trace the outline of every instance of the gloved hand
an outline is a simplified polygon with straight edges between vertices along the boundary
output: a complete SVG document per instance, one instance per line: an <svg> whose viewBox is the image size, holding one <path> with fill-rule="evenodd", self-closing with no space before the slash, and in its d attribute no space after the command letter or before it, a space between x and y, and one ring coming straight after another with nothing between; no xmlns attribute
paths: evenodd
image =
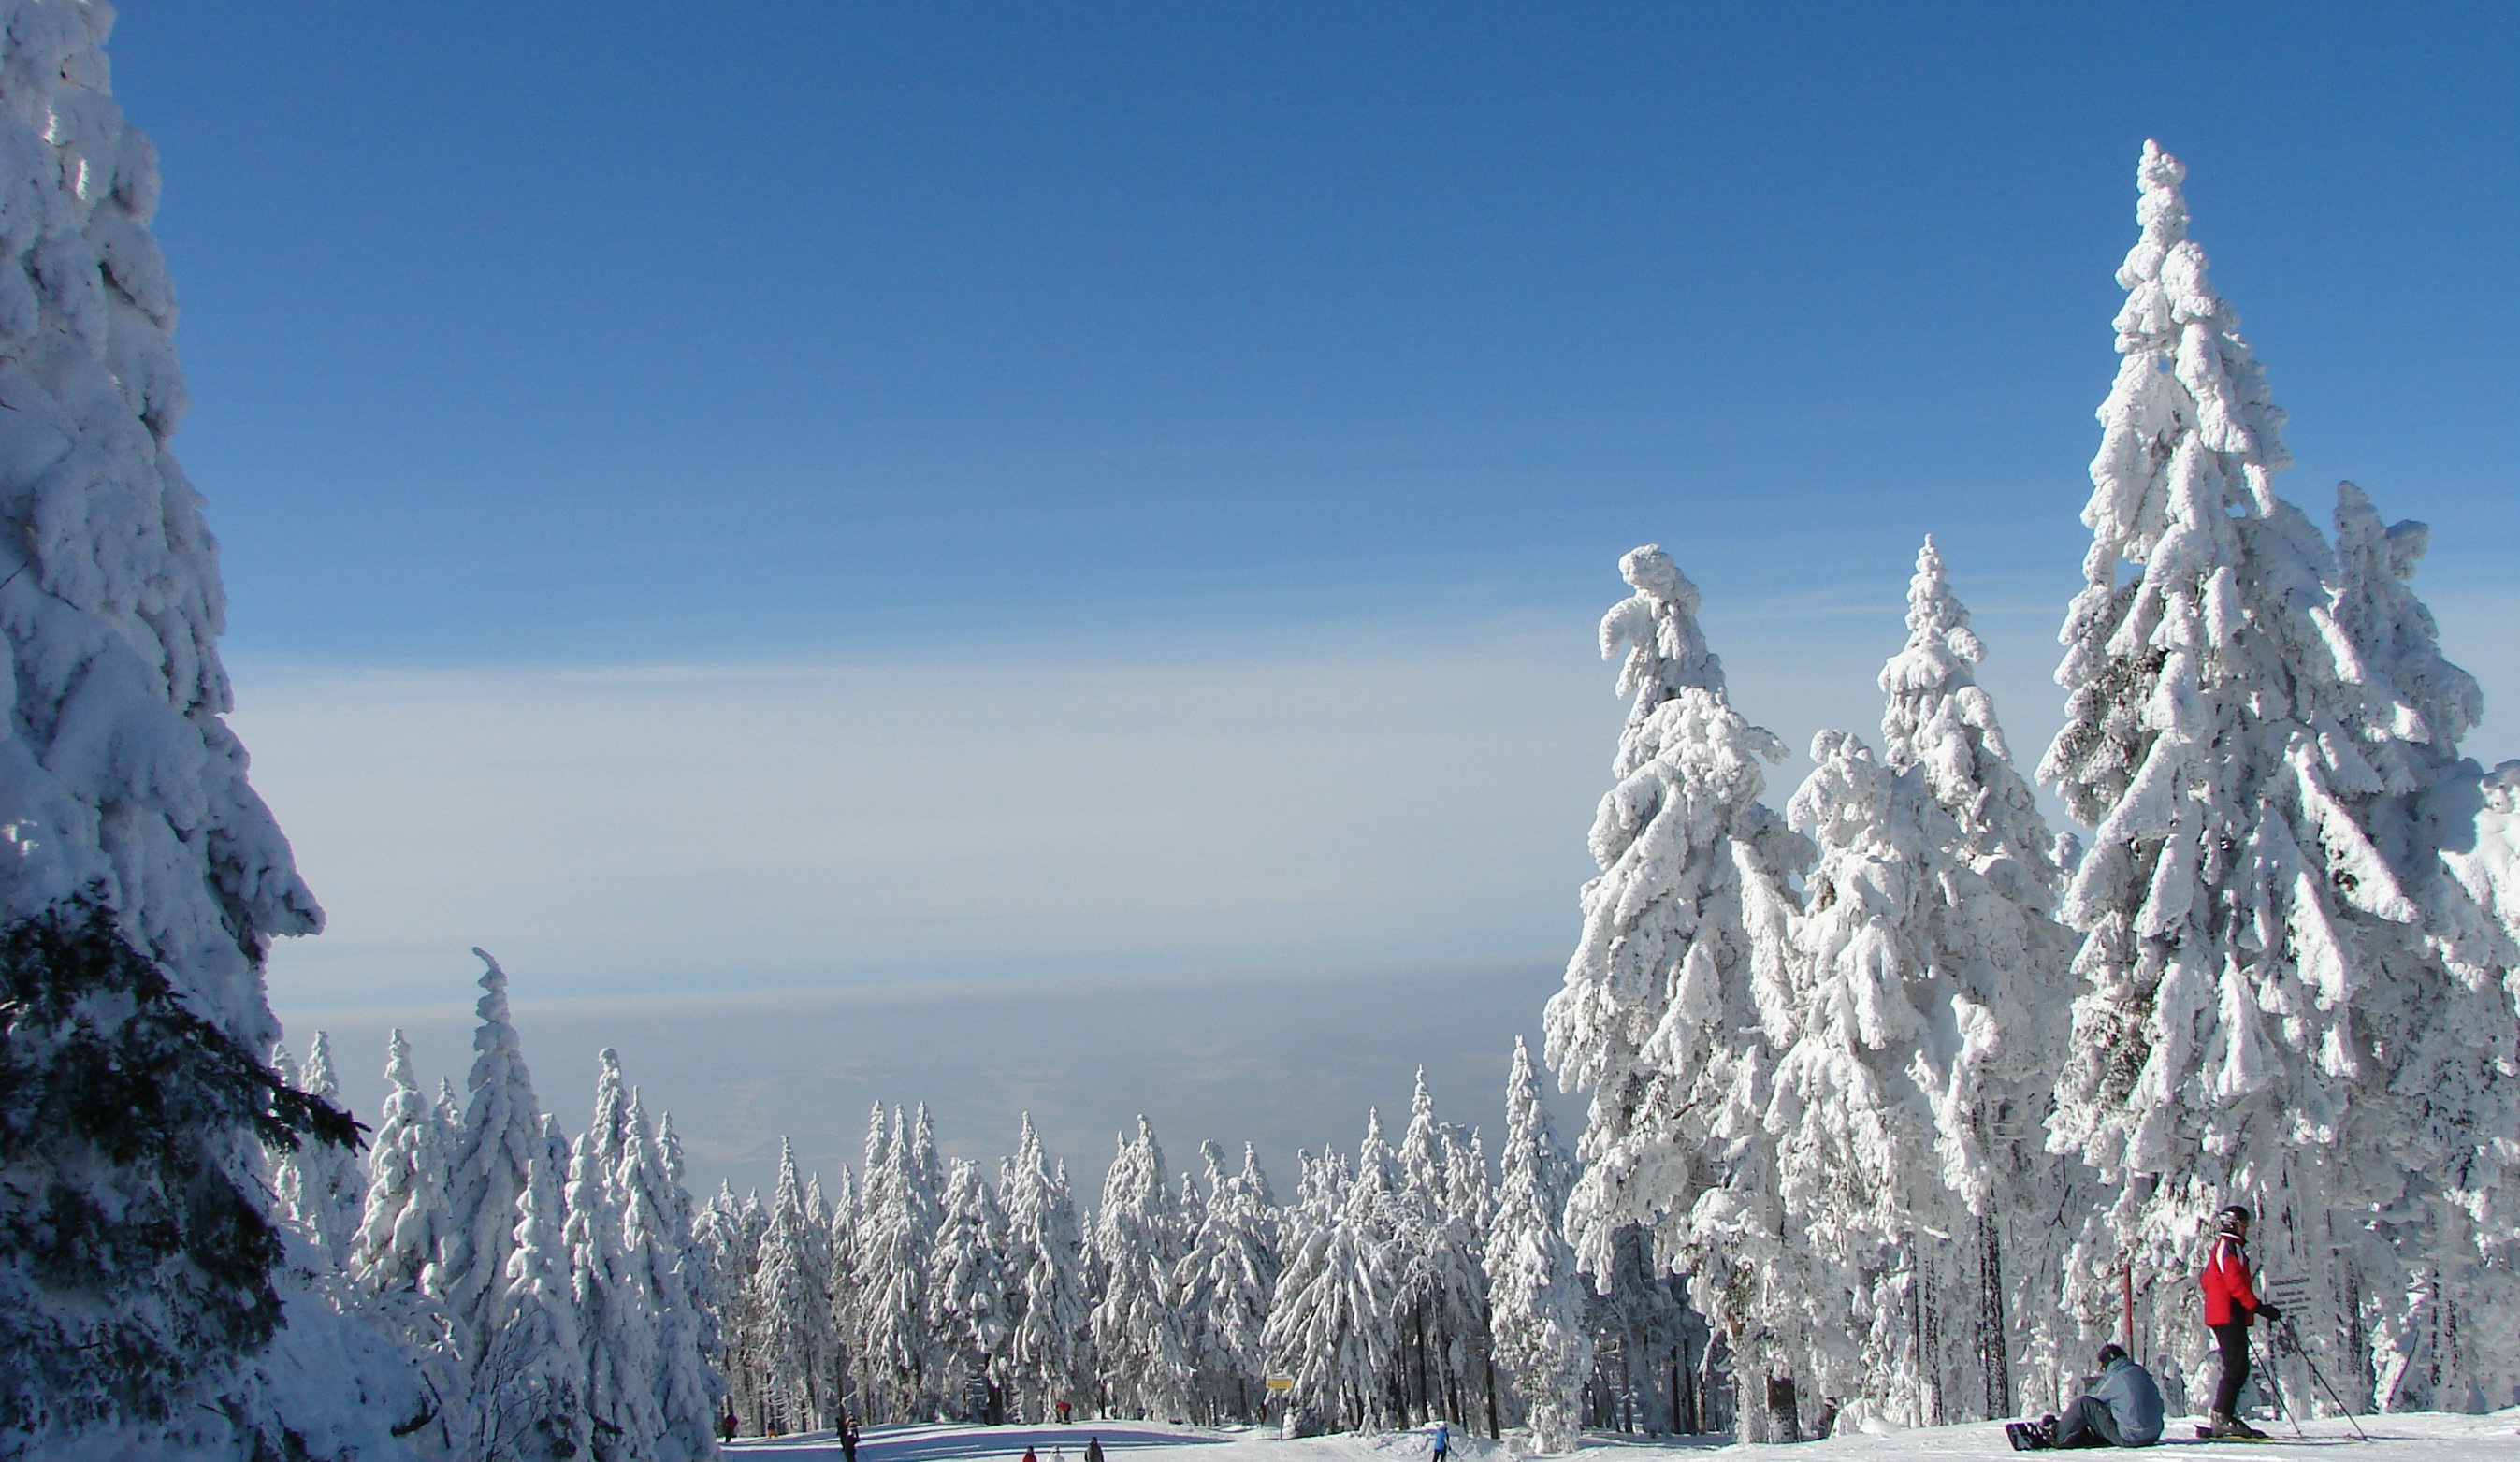
<svg viewBox="0 0 2520 1462"><path fill-rule="evenodd" d="M2282 1319L2282 1312L2279 1307L2271 1303L2261 1302L2256 1308L2256 1314L2272 1321L2277 1321Z"/></svg>

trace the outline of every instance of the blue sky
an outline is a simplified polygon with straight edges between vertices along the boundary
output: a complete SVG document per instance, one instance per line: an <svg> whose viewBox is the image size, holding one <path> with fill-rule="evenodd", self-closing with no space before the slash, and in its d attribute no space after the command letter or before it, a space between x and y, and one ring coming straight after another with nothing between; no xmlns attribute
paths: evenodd
<svg viewBox="0 0 2520 1462"><path fill-rule="evenodd" d="M1971 581L2047 588L2069 572L2139 142L2154 135L2191 163L2199 230L2295 418L2296 495L2355 474L2392 510L2441 521L2443 579L2509 560L2515 292L2508 246L2520 225L2519 20L2507 6L2423 7L2419 22L2358 7L1821 7L455 5L133 6L115 43L118 89L167 158L163 239L184 294L183 353L198 405L182 448L219 509L241 653L615 658L938 635L970 611L1092 627L1190 607L1233 621L1421 601L1592 603L1623 548L1664 537L1718 597L1809 578L1895 589L1919 530L1937 529Z"/></svg>
<svg viewBox="0 0 2520 1462"><path fill-rule="evenodd" d="M2079 522L2144 137L2186 159L2197 232L2293 420L2285 490L2320 516L2340 475L2436 531L2421 588L2494 698L2475 752L2515 756L2520 345L2519 15L2507 6L1977 7L271 5L130 5L113 43L117 95L158 144L193 412L177 443L222 536L243 731L335 928L274 961L283 1014L462 1000L473 942L568 1000L968 977L1067 979L1525 959L1533 988L1497 1005L1499 1043L1531 1025L1566 941L1616 707L1589 642L1626 547L1659 540L1700 583L1744 708L1799 745L1823 724L1866 726L1917 538L1936 532L1997 652L1987 672L2027 757L2054 723L2051 635L2086 541Z"/></svg>

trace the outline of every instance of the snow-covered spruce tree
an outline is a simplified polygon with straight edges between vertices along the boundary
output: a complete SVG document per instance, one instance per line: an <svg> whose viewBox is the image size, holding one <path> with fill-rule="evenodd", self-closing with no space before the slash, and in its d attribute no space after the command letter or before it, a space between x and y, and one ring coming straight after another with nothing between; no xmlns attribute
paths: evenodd
<svg viewBox="0 0 2520 1462"><path fill-rule="evenodd" d="M834 1362L841 1402L855 1406L850 1396L863 1396L864 1382L852 1383L848 1378L861 1375L855 1341L864 1299L858 1271L862 1195L851 1169L843 1163L837 1170L836 1182L824 1214L825 1231L823 1249L835 1350Z"/></svg>
<svg viewBox="0 0 2520 1462"><path fill-rule="evenodd" d="M1311 1167L1265 1336L1275 1369L1295 1381L1288 1402L1311 1411L1336 1428L1353 1430L1395 1422L1389 1380L1394 1346L1389 1317L1399 1278L1394 1248L1397 1160L1381 1134L1378 1113L1370 1112L1368 1131L1353 1174L1333 1151Z"/></svg>
<svg viewBox="0 0 2520 1462"><path fill-rule="evenodd" d="M1207 1202L1192 1174L1185 1171L1179 1177L1170 1208L1172 1218L1170 1247L1177 1258L1166 1278L1175 1302L1176 1335L1184 1361L1185 1420L1199 1421L1207 1414L1206 1399L1198 1373L1199 1357L1215 1348L1206 1333L1210 1318L1193 1307L1189 1296L1188 1266L1194 1244L1207 1222Z"/></svg>
<svg viewBox="0 0 2520 1462"><path fill-rule="evenodd" d="M2318 530L2272 487L2286 460L2264 377L2188 235L2181 165L2148 143L2138 169L2140 237L2118 275L2129 295L2116 323L2122 369L2100 415L2104 440L2092 465L2087 582L2061 631L2069 714L2040 772L2096 833L2068 889L2062 914L2083 936L2072 1049L2059 1081L2050 1147L2079 1154L2123 1188L2105 1229L2077 1248L2070 1293L2087 1322L2108 1313L2116 1268L2131 1264L2138 1287L2175 1295L2185 1283L2208 1214L2234 1199L2260 1210L2259 1262L2310 1287L2300 1329L2343 1370L2380 1376L2373 1337L2414 1331L2425 1289L2411 1271L2447 1235L2410 1236L2395 1216L2409 1190L2426 1184L2408 1146L2350 1141L2359 1105L2388 1106L2403 1055L2376 1041L2391 1024L2418 1030L2433 1016L2387 956L2426 915L2408 888L2422 880L2372 836L2396 768L2441 731L2372 665L2337 615L2341 570ZM2203 1337L2190 1335L2185 1359L2202 1374Z"/></svg>
<svg viewBox="0 0 2520 1462"><path fill-rule="evenodd" d="M1602 620L1604 656L1629 646L1618 688L1635 699L1590 842L1601 874L1585 886L1583 938L1546 1013L1550 1059L1567 1087L1594 1091L1580 1155L1587 1166L1570 1198L1566 1233L1588 1272L1606 1273L1614 1235L1632 1223L1651 1227L1658 1259L1689 1274L1695 1306L1728 1332L1745 1391L1764 1390L1772 1404L1742 1407L1750 1439L1796 1436L1793 1359L1804 1352L1782 1268L1789 1247L1772 1149L1761 1126L1776 1053L1795 1033L1787 955L1794 898L1786 880L1811 861L1810 845L1756 800L1765 785L1758 763L1783 759L1782 744L1736 714L1726 699L1721 667L1696 626L1697 591L1660 550L1648 545L1622 558L1621 573L1637 592Z"/></svg>
<svg viewBox="0 0 2520 1462"><path fill-rule="evenodd" d="M1184 1311L1195 1320L1192 1360L1200 1409L1206 1421L1257 1417L1267 1364L1264 1337L1271 1300L1280 1270L1278 1223L1268 1180L1248 1143L1240 1173L1227 1174L1218 1145L1207 1141L1200 1150L1208 1191L1197 1227L1182 1263L1178 1287Z"/></svg>
<svg viewBox="0 0 2520 1462"><path fill-rule="evenodd" d="M1932 1096L1941 1179L1965 1206L1972 1234L1959 1265L1945 1326L1978 1373L1979 1386L1956 1414L2011 1415L2017 1379L2040 1409L2063 1403L2058 1388L2082 1373L2081 1347L2052 1323L2064 1248L2048 1213L2091 1211L2093 1189L2086 1169L2044 1151L2044 1130L2070 1023L2072 937L2053 918L2062 872L2052 855L2057 842L2012 760L1991 698L1973 677L1984 652L1931 538L1926 539L1910 589L1909 641L1882 670L1884 766L1921 789L1950 820L1919 820L1958 839L1940 845L1931 940L1950 984L1949 1054Z"/></svg>
<svg viewBox="0 0 2520 1462"><path fill-rule="evenodd" d="M489 1334L474 1370L470 1433L457 1447L458 1455L524 1462L559 1462L584 1454L587 1447L586 1380L563 1228L563 1206L549 1134L538 1132L527 1156L525 1180L515 1198L516 1222L503 1263L503 1285L491 1304Z"/></svg>
<svg viewBox="0 0 2520 1462"><path fill-rule="evenodd" d="M804 1193L789 1143L783 1137L778 1181L767 1211L768 1226L758 1241L751 1278L751 1306L769 1427L776 1432L805 1430L829 1410L832 1348L827 1293L816 1258L819 1242L807 1213Z"/></svg>
<svg viewBox="0 0 2520 1462"><path fill-rule="evenodd" d="M609 1144L600 1126L577 1137L571 1154L563 1228L584 1370L592 1454L597 1462L624 1462L654 1457L663 1427L655 1396L657 1315L642 1270L634 1267L624 1248L622 1216L603 1151L630 1129L625 1101ZM599 1096L598 1121L606 1116ZM617 1079L617 1066L607 1066Z"/></svg>
<svg viewBox="0 0 2520 1462"><path fill-rule="evenodd" d="M510 1014L507 974L490 955L476 948L472 953L484 962L474 1044L476 1058L468 1078L469 1098L449 1165L448 1203L453 1224L445 1255L448 1316L458 1353L475 1370L484 1362L499 1322L500 1297L508 1286L507 1262L516 1242L518 1203L526 1186L530 1165L538 1153L549 1158L539 1106ZM566 1172L565 1152L551 1167L555 1194Z"/></svg>
<svg viewBox="0 0 2520 1462"><path fill-rule="evenodd" d="M948 1178L942 1222L931 1255L927 1295L930 1326L940 1340L948 1365L940 1390L949 1399L968 1396L972 1381L980 1382L993 1402L1004 1386L1011 1334L1005 1246L1005 1219L976 1163L956 1162Z"/></svg>
<svg viewBox="0 0 2520 1462"><path fill-rule="evenodd" d="M281 1214L299 1228L332 1268L344 1268L362 1218L365 1196L364 1176L354 1150L332 1143L300 1143L293 1149L274 1155L273 1188ZM316 1032L306 1061L296 1069L291 1084L311 1098L338 1109L342 1101L326 1033Z"/></svg>
<svg viewBox="0 0 2520 1462"><path fill-rule="evenodd" d="M1397 1243L1398 1285L1394 1295L1395 1360L1410 1421L1442 1417L1462 1426L1482 1417L1491 1432L1496 1430L1491 1384L1487 1275L1483 1258L1486 1187L1483 1158L1473 1171L1467 1132L1438 1120L1422 1068L1418 1073L1410 1122L1401 1142Z"/></svg>
<svg viewBox="0 0 2520 1462"><path fill-rule="evenodd" d="M939 1221L942 1196L927 1184L936 1160L923 1106L914 1122L896 1106L881 1143L870 1134L868 1173L857 1235L856 1272L858 1295L855 1338L865 1386L861 1396L875 1420L912 1419L929 1414L930 1388L938 1357L927 1320L926 1287L930 1253Z"/></svg>
<svg viewBox="0 0 2520 1462"><path fill-rule="evenodd" d="M1546 1109L1528 1049L1518 1038L1508 1079L1507 1126L1496 1215L1489 1233L1485 1261L1491 1283L1495 1359L1522 1399L1533 1446L1546 1454L1573 1450L1580 1428L1584 1384L1592 1365L1592 1345L1584 1324L1584 1299L1574 1252L1563 1236L1560 1219L1576 1174Z"/></svg>
<svg viewBox="0 0 2520 1462"><path fill-rule="evenodd" d="M653 1301L658 1320L657 1356L653 1388L663 1429L656 1445L659 1462L703 1462L718 1455L717 1419L727 1389L717 1363L721 1345L714 1314L720 1292L708 1253L696 1237L682 1148L669 1112L660 1114L652 1145L634 1132L615 1185L623 1196L624 1246ZM634 1090L631 1108L633 1119L645 1124Z"/></svg>
<svg viewBox="0 0 2520 1462"><path fill-rule="evenodd" d="M1957 1263L1946 1240L1965 1212L1936 1163L1936 1104L1957 1062L1964 1014L1938 935L1944 889L1968 871L1944 855L1959 834L1915 776L1896 777L1850 732L1822 731L1812 746L1813 771L1789 802L1788 817L1821 849L1796 937L1799 1032L1778 1062L1766 1124L1775 1140L1785 1214L1799 1239L1779 1259L1796 1275L1808 1376L1852 1409L1846 1420L1928 1426L1954 1419L1944 1328Z"/></svg>
<svg viewBox="0 0 2520 1462"><path fill-rule="evenodd" d="M1084 1281L1083 1238L1073 1199L1065 1181L1063 1166L1052 1167L1028 1112L1021 1119L1017 1146L1002 1193L1008 1220L1008 1263L1017 1303L1011 1348L1013 1372L1023 1408L1036 1421L1048 1420L1057 1401L1081 1391L1087 1372L1085 1346L1091 1308Z"/></svg>
<svg viewBox="0 0 2520 1462"><path fill-rule="evenodd" d="M428 1097L418 1088L411 1064L409 1043L398 1027L390 1035L385 1075L391 1086L369 1149L367 1198L348 1267L376 1293L412 1293L433 1301L446 1292L442 1263L453 1225L447 1200L447 1135Z"/></svg>
<svg viewBox="0 0 2520 1462"><path fill-rule="evenodd" d="M709 1288L716 1298L713 1316L719 1344L716 1357L728 1388L724 1402L743 1423L759 1428L763 1414L761 1373L757 1362L759 1324L753 1303L759 1233L750 1218L756 1207L737 1198L723 1180L719 1191L701 1208L694 1222L694 1247L703 1257Z"/></svg>
<svg viewBox="0 0 2520 1462"><path fill-rule="evenodd" d="M2362 655L2369 711L2392 718L2410 710L2426 737L2363 736L2383 789L2357 812L2424 915L2415 926L2351 921L2360 955L2378 972L2356 1002L2358 1027L2375 1053L2401 1053L2383 1099L2366 1092L2348 1110L2339 1145L2349 1151L2407 1144L2407 1189L2372 1231L2398 1251L2395 1268L2412 1288L2403 1313L2352 1292L2332 1296L2347 1330L2341 1349L2372 1356L2371 1398L2392 1406L2494 1407L2520 1398L2520 988L2507 984L2520 966L2510 928L2496 917L2493 881L2464 876L2490 863L2496 839L2482 772L2457 746L2483 714L2476 681L2440 654L2437 624L2408 584L2428 545L2429 529L2416 521L2385 525L2359 487L2340 483L2335 518L2339 578L2335 614ZM2339 1282L2362 1283L2368 1265L2339 1266Z"/></svg>
<svg viewBox="0 0 2520 1462"><path fill-rule="evenodd" d="M112 1433L135 1450L404 1449L387 1432L419 1395L408 1376L360 1374L370 1349L327 1304L302 1300L283 1311L272 1278L281 1251L259 1184L262 1142L349 1139L349 1129L276 1087L261 1057L278 1034L260 980L270 939L316 931L322 919L270 815L247 782L247 758L224 721L233 697L216 649L225 602L202 503L168 447L186 406L172 344L174 295L149 227L159 194L155 151L112 101L105 51L112 9L64 0L14 0L0 8L0 627L10 653L5 734L0 734L0 820L13 829L0 921L14 1017L0 1051L12 1115L0 1137L0 1449L64 1446L67 1432ZM366 1392L358 1436L335 1432L328 1407ZM310 1396L292 1354L333 1357ZM145 1070L151 1089L126 1102L102 1095ZM283 1322L303 1335L267 1350Z"/></svg>
<svg viewBox="0 0 2520 1462"><path fill-rule="evenodd" d="M1161 1150L1149 1123L1141 1115L1136 1139L1121 1137L1105 1179L1092 1245L1102 1282L1089 1324L1109 1401L1116 1414L1159 1420L1187 1419L1191 1369L1173 1284L1181 1256L1178 1228Z"/></svg>
<svg viewBox="0 0 2520 1462"><path fill-rule="evenodd" d="M1789 820L1822 849L1796 934L1801 1032L1778 1070L1768 1125L1777 1135L1788 1216L1814 1239L1796 1259L1824 1268L1803 1287L1814 1375L1868 1415L1919 1425L2010 1413L2012 1353L2020 1348L2049 1392L2058 1367L2052 1326L2018 1327L2011 1316L2051 1314L2057 1256L2048 1220L2008 1225L2005 1218L2088 1199L2040 1145L2070 997L2070 941L2048 915L2057 880L2050 834L2009 760L1992 703L1969 670L1983 653L1929 539L1910 590L1910 641L1882 671L1888 766L1847 732L1822 732L1813 747L1814 771L1789 804ZM2018 1231L2011 1278L2004 1267L2005 1228Z"/></svg>

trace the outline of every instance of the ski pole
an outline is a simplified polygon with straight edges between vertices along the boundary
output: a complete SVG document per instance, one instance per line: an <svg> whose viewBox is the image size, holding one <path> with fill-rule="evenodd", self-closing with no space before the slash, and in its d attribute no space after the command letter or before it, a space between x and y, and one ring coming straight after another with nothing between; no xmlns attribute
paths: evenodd
<svg viewBox="0 0 2520 1462"><path fill-rule="evenodd" d="M2282 1322L2284 1335L2296 1352L2300 1353L2316 1385L2327 1394L2332 1401L2346 1418L2360 1440L2368 1443L2370 1440L2361 1427L2355 1413L2327 1382L2300 1339L2291 1321L2285 1318Z"/></svg>

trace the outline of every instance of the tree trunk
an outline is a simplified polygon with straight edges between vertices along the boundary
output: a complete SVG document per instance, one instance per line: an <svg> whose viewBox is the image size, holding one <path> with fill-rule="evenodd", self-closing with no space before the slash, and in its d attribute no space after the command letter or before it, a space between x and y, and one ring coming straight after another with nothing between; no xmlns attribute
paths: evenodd
<svg viewBox="0 0 2520 1462"><path fill-rule="evenodd" d="M1781 1442L1800 1441L1798 1407L1795 1380L1790 1373L1781 1376L1771 1373L1766 1380L1766 1400L1772 1435L1770 1440Z"/></svg>
<svg viewBox="0 0 2520 1462"><path fill-rule="evenodd" d="M1414 1317L1416 1337L1416 1368L1419 1413L1417 1420L1423 1421L1433 1408L1427 1366L1427 1346L1425 1305L1421 1299L1414 1307Z"/></svg>
<svg viewBox="0 0 2520 1462"><path fill-rule="evenodd" d="M2009 1331L2005 1311L2000 1226L1991 1211L1979 1217L1982 1270L1980 1325L1980 1357L1985 1383L1984 1396L1987 1419L2011 1416L2014 1408L2009 1364Z"/></svg>

